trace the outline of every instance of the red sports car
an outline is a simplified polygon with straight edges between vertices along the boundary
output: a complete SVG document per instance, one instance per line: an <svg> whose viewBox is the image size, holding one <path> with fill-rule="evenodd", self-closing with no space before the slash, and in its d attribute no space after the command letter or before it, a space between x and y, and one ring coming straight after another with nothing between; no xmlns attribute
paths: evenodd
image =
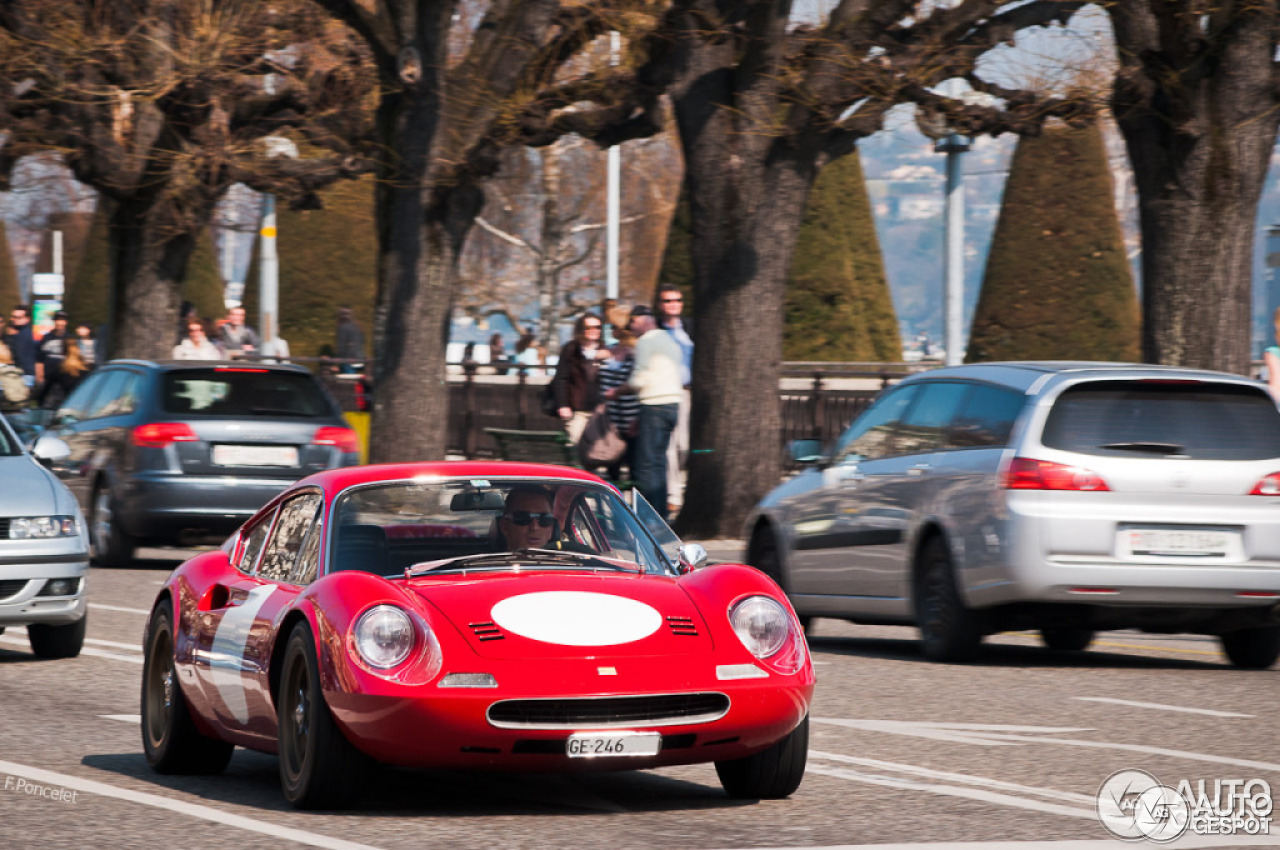
<svg viewBox="0 0 1280 850"><path fill-rule="evenodd" d="M199 555L173 571L159 594L146 631L141 703L143 743L149 763L160 773L216 773L225 768L235 745L278 754L284 795L297 807L320 808L353 802L371 765L525 770L626 769L713 761L723 787L734 798L786 797L798 787L806 765L809 706L816 680L800 624L778 585L750 566L723 564L697 569L706 552L680 543L639 494L624 495L591 474L562 467L492 462L443 462L339 468L301 480L270 502L219 549Z"/></svg>

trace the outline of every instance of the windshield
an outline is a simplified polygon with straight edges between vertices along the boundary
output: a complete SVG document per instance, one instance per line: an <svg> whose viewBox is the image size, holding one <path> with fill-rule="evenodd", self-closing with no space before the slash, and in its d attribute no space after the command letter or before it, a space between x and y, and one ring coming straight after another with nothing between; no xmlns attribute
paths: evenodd
<svg viewBox="0 0 1280 850"><path fill-rule="evenodd" d="M416 565L415 573L507 569L515 563L565 569L635 569L649 573L672 574L672 566L655 539L618 494L610 488L590 482L495 478L462 480L393 482L352 488L333 502L328 571L362 570L393 577ZM476 557L505 552L530 553L524 557L493 558Z"/></svg>

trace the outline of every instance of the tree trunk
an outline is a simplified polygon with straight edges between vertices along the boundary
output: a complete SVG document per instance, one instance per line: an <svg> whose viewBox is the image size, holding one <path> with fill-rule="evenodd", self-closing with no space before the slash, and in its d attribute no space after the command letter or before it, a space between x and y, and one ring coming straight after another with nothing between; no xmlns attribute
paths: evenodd
<svg viewBox="0 0 1280 850"><path fill-rule="evenodd" d="M196 240L188 233L174 233L170 222L164 220L155 204L137 200L111 201L109 241L111 246L111 331L109 336L110 356L146 359L171 358L177 339L182 280Z"/></svg>
<svg viewBox="0 0 1280 850"><path fill-rule="evenodd" d="M1120 64L1113 95L1113 107L1137 181L1143 250L1143 358L1150 362L1247 373L1250 363L1252 255L1256 213L1280 119L1273 76L1275 9L1269 4L1229 8L1230 18L1207 21L1177 5L1127 0L1109 6Z"/></svg>

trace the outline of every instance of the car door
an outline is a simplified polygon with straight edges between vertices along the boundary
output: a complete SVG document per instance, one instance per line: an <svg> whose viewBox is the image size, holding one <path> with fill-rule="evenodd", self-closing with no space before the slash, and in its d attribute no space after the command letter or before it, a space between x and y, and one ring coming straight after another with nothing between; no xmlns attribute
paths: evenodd
<svg viewBox="0 0 1280 850"><path fill-rule="evenodd" d="M91 434L83 434L76 426L85 420L95 398L104 388L121 379L120 369L104 369L90 375L66 398L51 420L50 427L57 436L65 442L70 450L69 456L53 465L52 469L64 482L74 495L87 517L89 513L89 505L91 477L88 473L92 459L94 439Z"/></svg>
<svg viewBox="0 0 1280 850"><path fill-rule="evenodd" d="M322 500L318 491L308 491L292 496L243 535L245 541L238 554L237 570L230 582L212 587L200 604L205 614L200 618L194 656L197 676L220 722L238 736L240 743L274 744L276 723L269 687L269 666L274 639L280 622L302 588L290 580L307 535L316 522Z"/></svg>
<svg viewBox="0 0 1280 850"><path fill-rule="evenodd" d="M71 448L70 462L77 468L78 490L77 495L88 516L93 516L93 508L88 503L101 473L112 487L121 488L130 471L129 466L132 416L136 412L144 386L144 378L139 372L126 368L109 368L89 379L103 378L79 415L64 416L61 409L54 422L58 434ZM68 401L75 401L76 392Z"/></svg>
<svg viewBox="0 0 1280 850"><path fill-rule="evenodd" d="M921 389L918 382L891 389L850 425L837 443L827 466L822 471L820 484L813 490L797 495L789 507L791 548L788 559L789 590L796 595L843 596L879 595L881 568L874 547L891 544L901 537L901 530L893 525L893 518L863 512L864 505L876 502L871 492L888 472L899 465L897 442L899 423Z"/></svg>

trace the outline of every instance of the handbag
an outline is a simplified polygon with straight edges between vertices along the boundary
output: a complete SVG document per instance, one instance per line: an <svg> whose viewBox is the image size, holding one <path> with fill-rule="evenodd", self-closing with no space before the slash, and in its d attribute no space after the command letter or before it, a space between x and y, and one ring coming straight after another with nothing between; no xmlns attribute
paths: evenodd
<svg viewBox="0 0 1280 850"><path fill-rule="evenodd" d="M584 429L578 441L578 452L580 461L584 467L590 467L615 463L623 457L627 448L627 443L615 428L604 404L596 408Z"/></svg>

